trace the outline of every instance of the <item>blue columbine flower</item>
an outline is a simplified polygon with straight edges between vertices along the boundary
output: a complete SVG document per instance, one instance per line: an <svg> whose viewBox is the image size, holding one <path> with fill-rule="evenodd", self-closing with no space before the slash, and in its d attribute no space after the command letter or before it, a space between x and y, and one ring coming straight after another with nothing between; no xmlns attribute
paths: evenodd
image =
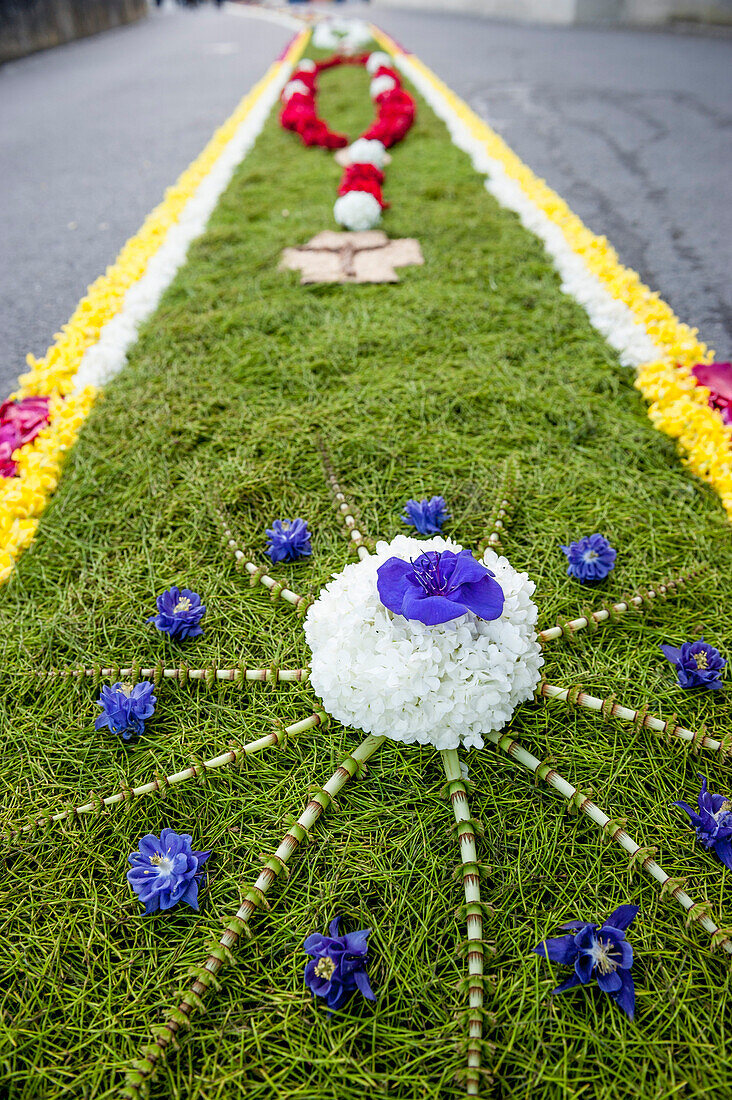
<svg viewBox="0 0 732 1100"><path fill-rule="evenodd" d="M284 561L292 561L311 554L312 550L307 522L298 517L291 521L287 519L274 521L271 528L265 529L269 540L269 544L265 552L273 563Z"/></svg>
<svg viewBox="0 0 732 1100"><path fill-rule="evenodd" d="M694 811L687 803L680 801L671 804L681 808L687 813L700 843L707 849L712 849L723 863L732 870L732 802L728 796L708 793L706 777L698 773L703 783L697 800L698 812Z"/></svg>
<svg viewBox="0 0 732 1100"><path fill-rule="evenodd" d="M441 496L434 496L428 500L424 499L418 501L411 499L405 503L405 514L401 518L404 523L415 527L418 532L423 535L434 535L439 534L446 519L451 518L447 511L445 499Z"/></svg>
<svg viewBox="0 0 732 1100"><path fill-rule="evenodd" d="M358 989L367 999L374 1000L375 996L371 988L365 967L368 960L368 939L370 928L339 936L340 917L336 917L330 924L328 936L315 933L304 941L304 950L313 957L305 966L304 975L305 984L315 996L324 997L330 1012L335 1011Z"/></svg>
<svg viewBox="0 0 732 1100"><path fill-rule="evenodd" d="M482 619L491 620L498 618L503 610L504 594L493 573L475 559L468 548L458 552L427 550L414 561L405 561L397 557L390 558L377 569L377 590L382 603L391 611L431 626L445 623L470 611Z"/></svg>
<svg viewBox="0 0 732 1100"><path fill-rule="evenodd" d="M684 688L700 687L717 690L722 688L721 673L726 664L726 660L722 658L718 650L704 642L703 637L697 641L684 643L678 648L668 645L659 646L666 657L676 668L678 683Z"/></svg>
<svg viewBox="0 0 732 1100"><path fill-rule="evenodd" d="M147 622L153 622L158 630L168 634L172 638L182 640L200 635L204 630L199 624L206 610L198 594L186 588L180 589L174 586L157 597L156 602L158 614L147 619Z"/></svg>
<svg viewBox="0 0 732 1100"><path fill-rule="evenodd" d="M117 682L111 686L103 686L97 703L102 709L102 713L95 719L95 730L107 727L114 733L121 735L124 740L129 740L134 733L140 734L144 731L145 723L154 713L157 700L153 692L153 684L144 680L133 687L130 683Z"/></svg>
<svg viewBox="0 0 732 1100"><path fill-rule="evenodd" d="M604 580L614 568L616 556L616 552L601 534L597 533L583 537L578 542L572 542L569 546L561 545L562 550L568 558L569 563L567 574L577 579L582 583L589 583Z"/></svg>
<svg viewBox="0 0 732 1100"><path fill-rule="evenodd" d="M181 901L198 910L198 879L202 873L201 868L211 853L192 851L192 837L188 834L178 834L172 829L164 828L159 838L150 833L140 840L138 851L130 854L128 860L132 867L127 873L127 879L134 892L145 906L146 914L169 909Z"/></svg>
<svg viewBox="0 0 732 1100"><path fill-rule="evenodd" d="M559 926L568 931L568 935L543 941L533 949L534 953L563 965L574 965L574 974L552 992L561 993L580 984L588 984L594 977L602 991L608 993L631 1020L634 1014L635 1000L634 984L630 971L633 961L632 946L625 940L625 931L635 918L639 910L638 906L624 905L614 911L601 926L581 921L571 921Z"/></svg>

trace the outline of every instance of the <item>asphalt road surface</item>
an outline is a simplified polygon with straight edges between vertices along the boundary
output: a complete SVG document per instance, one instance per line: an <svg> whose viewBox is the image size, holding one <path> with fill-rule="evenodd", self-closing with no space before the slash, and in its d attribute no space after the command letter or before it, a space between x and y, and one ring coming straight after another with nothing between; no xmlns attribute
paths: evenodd
<svg viewBox="0 0 732 1100"><path fill-rule="evenodd" d="M725 358L732 358L729 107L732 102L732 39L650 32L511 25L468 16L402 11L374 6L367 13L424 60L502 134L526 162L558 191L593 230L606 234L626 262ZM238 16L225 8L155 10L146 21L6 65L0 71L0 237L4 259L0 271L0 394L10 391L29 351L41 355L92 279L102 272L180 171L192 160L293 33L287 27Z"/></svg>

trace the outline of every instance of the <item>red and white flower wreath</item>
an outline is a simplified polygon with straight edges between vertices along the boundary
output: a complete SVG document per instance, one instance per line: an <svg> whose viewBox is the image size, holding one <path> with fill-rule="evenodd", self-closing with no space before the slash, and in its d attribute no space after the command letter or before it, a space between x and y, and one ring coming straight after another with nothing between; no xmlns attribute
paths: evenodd
<svg viewBox="0 0 732 1100"><path fill-rule="evenodd" d="M305 145L333 149L348 147L346 164L334 208L334 219L348 230L369 230L379 223L382 209L386 207L382 194L386 150L404 138L414 122L416 106L413 98L405 91L388 55L380 51L353 57L336 55L324 61L302 59L282 93L283 108L280 119L283 127L299 134ZM332 131L316 112L317 77L322 71L342 64L363 65L371 76L370 94L376 105L376 117L371 126L350 147L346 136Z"/></svg>

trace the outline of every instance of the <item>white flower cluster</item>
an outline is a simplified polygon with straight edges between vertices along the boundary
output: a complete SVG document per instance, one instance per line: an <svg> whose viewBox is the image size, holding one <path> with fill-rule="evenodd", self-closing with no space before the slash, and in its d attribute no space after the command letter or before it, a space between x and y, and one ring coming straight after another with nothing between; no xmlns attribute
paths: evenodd
<svg viewBox="0 0 732 1100"><path fill-rule="evenodd" d="M386 159L386 149L382 142L374 139L358 138L345 151L347 163L370 164L380 170L384 167Z"/></svg>
<svg viewBox="0 0 732 1100"><path fill-rule="evenodd" d="M393 77L385 74L371 79L370 86L370 97L375 100L380 95L393 89L397 86L396 82Z"/></svg>
<svg viewBox="0 0 732 1100"><path fill-rule="evenodd" d="M369 56L366 62L366 69L369 74L373 76L380 67L393 67L393 60L388 54L382 51L374 51Z"/></svg>
<svg viewBox="0 0 732 1100"><path fill-rule="evenodd" d="M382 605L377 592L377 569L392 556L411 561L428 549L460 551L462 547L440 536L421 541L401 534L390 542L378 542L375 555L350 565L327 584L305 618L305 635L312 652L311 685L328 713L342 723L405 743L431 744L440 749L483 746L482 733L503 728L519 704L531 698L538 681L543 660L536 634L537 609L531 598L536 587L526 573L518 573L507 560L488 548L483 560L503 589L505 601L501 617L488 623L469 612L448 623L432 627L391 612Z"/></svg>
<svg viewBox="0 0 732 1100"><path fill-rule="evenodd" d="M334 207L334 217L336 222L348 230L355 231L370 230L380 223L381 215L381 207L376 198L369 192L353 190L337 198Z"/></svg>
<svg viewBox="0 0 732 1100"><path fill-rule="evenodd" d="M281 96L282 101L286 102L295 94L309 95L310 93L306 84L299 80L295 79L288 82L283 89Z"/></svg>
<svg viewBox="0 0 732 1100"><path fill-rule="evenodd" d="M313 32L312 43L315 48L329 50L338 50L345 53L352 53L365 48L371 42L372 36L368 26L362 19L327 19L319 22Z"/></svg>

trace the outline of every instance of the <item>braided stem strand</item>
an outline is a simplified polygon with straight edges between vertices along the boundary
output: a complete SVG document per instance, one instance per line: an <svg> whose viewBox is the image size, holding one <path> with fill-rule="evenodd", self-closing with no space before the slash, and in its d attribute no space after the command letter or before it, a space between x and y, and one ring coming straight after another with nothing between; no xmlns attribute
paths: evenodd
<svg viewBox="0 0 732 1100"><path fill-rule="evenodd" d="M281 599L294 606L297 611L304 612L312 601L307 597L300 595L284 586L269 575L263 566L259 566L241 550L231 529L223 509L216 507L215 511L221 525L225 544L233 553L237 566L246 570L250 577L250 584L254 587L258 582L269 590L273 600Z"/></svg>
<svg viewBox="0 0 732 1100"><path fill-rule="evenodd" d="M467 929L468 962L469 1034L467 1050L467 1068L465 1080L467 1096L476 1096L479 1091L483 1022L483 929L480 893L480 875L476 851L474 823L470 813L466 786L462 779L457 750L453 749L440 752L447 783L447 788L455 819L461 855Z"/></svg>
<svg viewBox="0 0 732 1100"><path fill-rule="evenodd" d="M138 680L143 679L200 680L206 682L212 681L251 682L306 682L309 676L309 669L281 669L275 666L257 669L252 669L241 666L225 669L212 665L192 670L186 666L174 667L142 667L134 665L129 667L104 667L39 670L37 675L51 679L60 679L69 680L97 677L108 679Z"/></svg>
<svg viewBox="0 0 732 1100"><path fill-rule="evenodd" d="M380 747L385 738L369 735L350 755L344 759L328 782L314 793L296 823L287 831L275 853L268 858L254 885L247 890L244 900L235 916L227 925L219 941L213 945L203 967L195 968L195 978L179 1003L161 1028L154 1043L143 1052L143 1057L128 1071L123 1096L134 1099L142 1094L171 1043L183 1027L187 1026L194 1012L202 1007L202 1001L208 989L216 983L216 976L227 961L233 961L232 951L243 934L248 932L249 923L257 908L266 904L265 896L273 883L285 869L286 864L317 821L346 783L358 773L362 766Z"/></svg>
<svg viewBox="0 0 732 1100"><path fill-rule="evenodd" d="M238 747L232 747L226 752L205 761L199 761L183 770L168 776L157 776L154 780L134 788L127 787L103 799L96 795L87 803L52 814L45 814L18 828L6 827L5 832L9 840L68 819L94 812L99 812L105 808L127 800L159 791L216 769L237 763L249 756L284 743L285 739L327 723L327 716L322 712L317 712L307 718Z"/></svg>
<svg viewBox="0 0 732 1100"><path fill-rule="evenodd" d="M732 930L720 929L708 914L706 903L694 901L685 891L678 880L673 880L654 859L655 849L641 848L618 821L614 821L586 796L566 780L550 764L543 763L509 735L492 732L483 735L504 752L561 794L569 804L581 811L622 849L630 857L631 865L636 865L661 888L661 893L668 893L688 914L688 923L697 922L708 932L712 940L712 946L720 946L732 956Z"/></svg>
<svg viewBox="0 0 732 1100"><path fill-rule="evenodd" d="M537 690L537 696L561 701L569 705L583 708L599 713L607 719L613 718L647 728L673 739L678 739L691 744L694 749L702 748L725 755L730 752L727 743L708 736L703 729L694 732L676 724L673 720L667 721L648 714L645 708L634 710L617 703L613 698L603 699L591 695L578 688L563 688L543 682Z"/></svg>
<svg viewBox="0 0 732 1100"><path fill-rule="evenodd" d="M486 548L491 548L501 553L504 548L501 540L501 536L506 527L510 522L515 500L519 477L516 462L512 459L508 459L504 464L501 478L491 513L491 517L486 529L486 535L479 544L479 549L482 554Z"/></svg>
<svg viewBox="0 0 732 1100"><path fill-rule="evenodd" d="M639 591L619 602L602 608L571 621L557 624L538 633L538 640L543 643L562 637L572 636L579 631L588 627L596 628L602 623L614 620L625 613L642 610L655 599L665 599L698 575L703 570L699 569L691 572L673 577L662 583L656 584L653 588Z"/></svg>
<svg viewBox="0 0 732 1100"><path fill-rule="evenodd" d="M346 528L347 534L358 555L361 560L369 556L370 552L363 535L358 528L352 512L352 508L341 488L335 472L331 457L322 440L318 438L318 447L320 451L326 479L333 496L335 506Z"/></svg>

